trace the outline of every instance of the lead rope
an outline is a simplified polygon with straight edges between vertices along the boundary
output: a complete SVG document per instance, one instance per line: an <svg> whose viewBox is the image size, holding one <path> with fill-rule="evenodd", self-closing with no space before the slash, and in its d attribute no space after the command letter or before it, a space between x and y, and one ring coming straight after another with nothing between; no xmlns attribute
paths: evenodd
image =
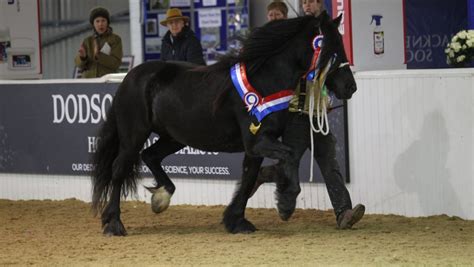
<svg viewBox="0 0 474 267"><path fill-rule="evenodd" d="M314 157L314 143L313 132L321 133L326 136L329 132L329 125L327 113L327 103L326 105L327 90L325 84L326 77L329 70L333 62L332 58L319 74L317 69L313 80L309 92L309 109L308 111L309 115L310 129L311 151L312 154L310 162L310 176L309 181L313 183ZM318 130L314 126L313 120L314 110L314 94L317 89L319 94L318 99L316 106L316 111Z"/></svg>

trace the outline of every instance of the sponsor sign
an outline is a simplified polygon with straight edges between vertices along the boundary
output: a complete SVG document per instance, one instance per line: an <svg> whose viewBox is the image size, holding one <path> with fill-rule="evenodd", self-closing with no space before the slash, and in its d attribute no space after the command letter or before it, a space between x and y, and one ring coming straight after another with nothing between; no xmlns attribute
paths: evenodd
<svg viewBox="0 0 474 267"><path fill-rule="evenodd" d="M462 29L467 29L467 2L473 1L457 0L448 1L440 0L433 0L429 1L423 0L411 0L406 2L407 32L407 63L409 69L432 68L445 68L449 67L446 61L446 56L444 51L452 36ZM419 15L421 14L430 14L428 15Z"/></svg>
<svg viewBox="0 0 474 267"><path fill-rule="evenodd" d="M115 92L118 87L118 83L65 83L63 84L0 84L0 172L7 173L47 174L64 175L88 175L94 167L90 162L91 156L95 153L98 142L97 131L106 118L107 110L111 106ZM213 179L240 179L243 153L229 153L207 152L188 147L185 148L166 158L163 162L164 169L171 177ZM337 153L342 173L348 175L345 123L345 108L340 108L333 111L329 114L332 132L338 140ZM303 158L300 168L300 181L308 181L309 175L309 152ZM144 149L154 143L159 137L153 133L144 145ZM144 176L152 177L148 168L142 164L139 172ZM316 166L314 178L318 182L323 181ZM273 164L272 160L267 159L264 164ZM343 103L337 102L333 105L339 105Z"/></svg>

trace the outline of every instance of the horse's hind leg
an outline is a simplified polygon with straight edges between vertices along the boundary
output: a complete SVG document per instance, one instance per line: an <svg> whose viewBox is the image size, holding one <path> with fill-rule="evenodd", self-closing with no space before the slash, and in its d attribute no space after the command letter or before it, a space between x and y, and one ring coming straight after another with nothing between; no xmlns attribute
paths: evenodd
<svg viewBox="0 0 474 267"><path fill-rule="evenodd" d="M257 229L252 223L245 219L245 209L249 198L256 181L259 169L263 160L261 157L251 157L246 154L243 163L243 172L240 187L235 194L233 200L226 209L224 213L224 217L223 221L227 230L231 233L250 233L256 231Z"/></svg>
<svg viewBox="0 0 474 267"><path fill-rule="evenodd" d="M135 190L134 165L138 162L140 148L142 147L146 137L140 142L136 141L134 145L120 143L120 147L118 155L113 163L112 182L111 184L112 190L109 203L103 211L101 216L102 224L104 228L103 234L107 235L123 236L127 234L124 226L120 218L121 211L120 210L120 198L122 194L126 194L127 190Z"/></svg>
<svg viewBox="0 0 474 267"><path fill-rule="evenodd" d="M142 159L151 171L155 177L156 185L154 188L146 187L153 194L151 199L152 209L155 213L161 213L169 207L170 199L175 190L175 186L163 169L161 165L162 160L167 156L178 151L184 147L184 145L168 138L160 137L160 139L151 146L142 152Z"/></svg>

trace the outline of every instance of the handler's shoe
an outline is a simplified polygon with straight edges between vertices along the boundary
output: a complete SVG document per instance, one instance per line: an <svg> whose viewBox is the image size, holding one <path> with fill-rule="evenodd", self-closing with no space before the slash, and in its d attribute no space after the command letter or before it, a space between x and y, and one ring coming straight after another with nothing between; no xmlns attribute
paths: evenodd
<svg viewBox="0 0 474 267"><path fill-rule="evenodd" d="M361 204L357 204L353 209L350 209L343 212L339 217L337 221L338 228L341 229L350 229L355 224L359 221L360 221L363 216L365 212L365 206Z"/></svg>

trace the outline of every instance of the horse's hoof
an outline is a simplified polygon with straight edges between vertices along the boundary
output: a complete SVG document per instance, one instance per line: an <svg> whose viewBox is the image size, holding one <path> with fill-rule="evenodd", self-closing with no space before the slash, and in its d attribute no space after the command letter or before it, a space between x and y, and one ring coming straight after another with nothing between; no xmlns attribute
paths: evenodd
<svg viewBox="0 0 474 267"><path fill-rule="evenodd" d="M157 189L148 189L153 193L151 199L151 205L153 212L154 212L158 214L164 211L168 208L170 204L170 200L172 195L166 190L164 186L161 187Z"/></svg>
<svg viewBox="0 0 474 267"><path fill-rule="evenodd" d="M294 204L283 203L282 204L280 200L277 205L278 214L282 221L287 221L290 219L294 212L295 210L296 202L296 200Z"/></svg>
<svg viewBox="0 0 474 267"><path fill-rule="evenodd" d="M127 233L124 226L121 221L113 220L105 225L104 229L103 234L107 236L126 236L127 234Z"/></svg>
<svg viewBox="0 0 474 267"><path fill-rule="evenodd" d="M294 212L296 207L297 197L299 193L279 193L277 189L277 194L276 192L277 198L277 207L278 213L280 217L283 221L288 221Z"/></svg>
<svg viewBox="0 0 474 267"><path fill-rule="evenodd" d="M257 231L257 228L249 221L244 218L240 218L232 227L232 229L227 229L230 233L235 234L239 234L237 233L244 234L249 234L254 232Z"/></svg>
<svg viewBox="0 0 474 267"><path fill-rule="evenodd" d="M284 210L278 209L278 214L281 220L286 221L288 221L291 217L294 212L294 209L293 211L289 210Z"/></svg>

